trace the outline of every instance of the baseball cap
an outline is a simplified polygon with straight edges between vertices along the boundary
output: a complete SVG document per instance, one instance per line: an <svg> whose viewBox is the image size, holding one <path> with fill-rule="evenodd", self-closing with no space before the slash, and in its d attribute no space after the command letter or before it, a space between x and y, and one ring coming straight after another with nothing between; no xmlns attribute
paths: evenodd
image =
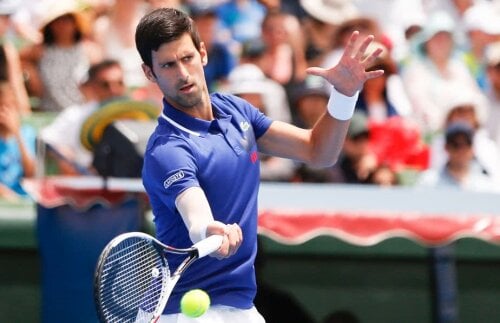
<svg viewBox="0 0 500 323"><path fill-rule="evenodd" d="M469 124L465 122L455 122L449 125L448 125L445 131L445 136L446 142L447 144L451 143L455 141L457 137L462 137L466 138L467 143L471 145L473 141L474 135L474 128Z"/></svg>

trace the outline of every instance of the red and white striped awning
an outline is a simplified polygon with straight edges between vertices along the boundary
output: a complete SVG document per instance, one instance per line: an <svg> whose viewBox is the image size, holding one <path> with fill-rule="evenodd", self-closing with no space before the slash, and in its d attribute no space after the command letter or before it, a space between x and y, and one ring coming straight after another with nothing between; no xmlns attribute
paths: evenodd
<svg viewBox="0 0 500 323"><path fill-rule="evenodd" d="M300 244L319 236L331 236L352 244L362 246L374 245L386 239L398 237L408 238L423 245L442 245L466 237L471 237L494 243L500 242L500 194L492 193L477 193L458 191L404 188L384 189L372 186L284 184L273 184L263 183L259 195L259 212L258 227L259 233L283 244ZM106 186L102 178L89 176L81 177L63 177L57 176L40 179L29 179L24 181L23 186L36 202L48 208L64 205L70 205L78 209L84 209L96 204L112 205L138 195L146 199L141 179L108 178Z"/></svg>
<svg viewBox="0 0 500 323"><path fill-rule="evenodd" d="M281 210L263 210L259 217L259 233L283 244L300 244L319 236L332 236L351 244L362 246L371 246L389 238L401 237L410 239L424 245L442 245L461 238L470 237L492 242L500 242L500 217L492 214L471 214L465 215L443 214L426 214L415 212L365 212L361 211L351 212L342 211L308 212L300 212Z"/></svg>

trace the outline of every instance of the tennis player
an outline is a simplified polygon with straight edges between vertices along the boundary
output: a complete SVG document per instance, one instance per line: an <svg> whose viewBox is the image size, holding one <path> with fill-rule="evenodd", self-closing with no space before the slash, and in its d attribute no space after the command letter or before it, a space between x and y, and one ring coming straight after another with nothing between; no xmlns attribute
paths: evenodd
<svg viewBox="0 0 500 323"><path fill-rule="evenodd" d="M153 212L157 238L165 244L182 247L190 245L209 235L220 234L225 236L223 246L211 257L206 257L193 264L179 280L159 322L265 322L252 303L257 290L253 264L257 249L257 200L259 184L259 167L258 152L289 158L317 166L329 166L335 163L341 149L359 92L365 81L383 74L381 70L366 72L367 68L381 52L380 48L369 54L364 54L373 37L358 41L358 33L354 32L338 65L330 69L309 68L307 73L325 78L333 86L330 100L325 113L312 129L301 129L289 124L271 120L245 101L232 95L208 92L203 69L209 58L192 20L183 12L170 8L163 8L152 11L142 18L136 30L136 45L143 61L142 67L147 78L156 84L164 95L163 110L158 120L158 126L150 138L144 157L143 182L150 199ZM208 292L212 304L207 313L197 319L190 319L179 313L180 298L186 291L198 287ZM180 259L171 259L172 268L176 268Z"/></svg>

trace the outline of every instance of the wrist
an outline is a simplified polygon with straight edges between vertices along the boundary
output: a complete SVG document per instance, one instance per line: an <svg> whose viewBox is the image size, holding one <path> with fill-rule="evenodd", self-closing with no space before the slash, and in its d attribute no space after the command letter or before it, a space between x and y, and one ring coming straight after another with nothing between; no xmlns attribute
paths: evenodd
<svg viewBox="0 0 500 323"><path fill-rule="evenodd" d="M347 96L339 92L333 87L332 88L330 96L327 106L328 113L335 119L344 121L352 118L355 108L357 100L359 95L359 90L352 96Z"/></svg>

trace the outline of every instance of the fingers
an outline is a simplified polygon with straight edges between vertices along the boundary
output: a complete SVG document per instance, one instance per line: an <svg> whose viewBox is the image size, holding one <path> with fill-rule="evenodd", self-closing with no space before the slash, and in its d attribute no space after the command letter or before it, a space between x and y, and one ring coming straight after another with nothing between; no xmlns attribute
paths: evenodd
<svg viewBox="0 0 500 323"><path fill-rule="evenodd" d="M383 75L383 70L371 71L366 70L373 64L379 55L383 52L383 48L377 48L373 51L369 48L375 38L372 34L360 40L360 35L358 31L354 31L351 36L338 63L333 67L328 69L317 67L311 67L306 70L307 74L321 77L336 88L340 93L351 96L362 88L365 81ZM372 51L369 53L366 51Z"/></svg>
<svg viewBox="0 0 500 323"><path fill-rule="evenodd" d="M231 224L226 226L227 229L225 237L228 241L228 253L227 257L229 257L235 254L242 242L243 237L242 234L241 228L236 224Z"/></svg>
<svg viewBox="0 0 500 323"><path fill-rule="evenodd" d="M375 61L382 53L383 52L383 48L379 48L381 47L378 48L370 54L366 56L362 63L365 66L371 66Z"/></svg>
<svg viewBox="0 0 500 323"><path fill-rule="evenodd" d="M366 72L365 75L366 79L371 79L379 77L383 75L384 74L384 70L376 70L374 71Z"/></svg>
<svg viewBox="0 0 500 323"><path fill-rule="evenodd" d="M310 75L312 75L324 77L326 76L327 70L323 68L317 67L310 67L306 69L306 73Z"/></svg>
<svg viewBox="0 0 500 323"><path fill-rule="evenodd" d="M227 224L225 225L219 222L215 221L217 225L209 226L209 230L206 231L210 234L218 234L223 235L223 242L220 248L213 254L217 259L221 259L229 257L235 254L241 245L243 238L242 230L238 224Z"/></svg>
<svg viewBox="0 0 500 323"><path fill-rule="evenodd" d="M351 35L349 40L344 51L344 54L342 55L352 57L356 49L356 44L359 36L359 32L358 31L354 31Z"/></svg>
<svg viewBox="0 0 500 323"><path fill-rule="evenodd" d="M373 35L368 35L361 44L354 57L355 57L356 60L361 61L362 59L365 55L367 49L371 42L373 41L374 37Z"/></svg>

